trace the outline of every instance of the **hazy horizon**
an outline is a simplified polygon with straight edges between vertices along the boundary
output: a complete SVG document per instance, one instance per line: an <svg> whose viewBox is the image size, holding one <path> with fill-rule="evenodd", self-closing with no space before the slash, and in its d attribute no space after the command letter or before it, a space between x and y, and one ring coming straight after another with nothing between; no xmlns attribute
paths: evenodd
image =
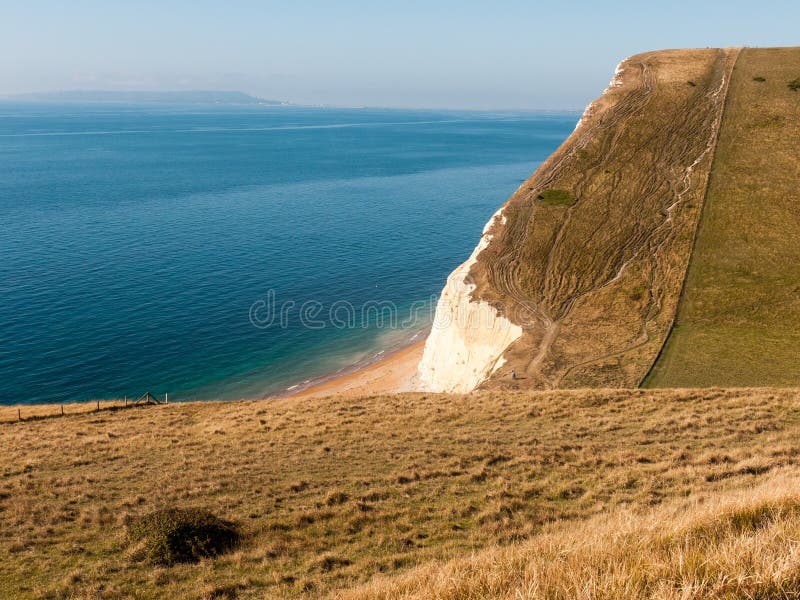
<svg viewBox="0 0 800 600"><path fill-rule="evenodd" d="M612 0L599 5L575 1L570 7L501 0L490 7L478 2L439 1L435 4L344 1L335 4L237 1L235 9L180 0L166 6L147 0L134 6L110 5L93 0L64 5L48 0L6 7L0 29L0 51L16 59L0 64L0 95L69 91L238 91L262 98L304 105L471 109L580 110L606 86L618 61L638 52L667 48L721 46L777 46L797 44L795 29L800 9L790 2L773 2L769 8L745 2L675 2L657 7Z"/></svg>

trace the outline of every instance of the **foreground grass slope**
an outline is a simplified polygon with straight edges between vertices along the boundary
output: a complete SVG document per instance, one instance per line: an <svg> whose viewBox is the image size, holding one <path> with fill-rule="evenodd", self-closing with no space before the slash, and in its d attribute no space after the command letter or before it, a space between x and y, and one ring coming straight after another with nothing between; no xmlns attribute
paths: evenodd
<svg viewBox="0 0 800 600"><path fill-rule="evenodd" d="M393 578L380 578L353 591L337 595L340 600L393 600L397 599L452 600L482 599L505 600L537 599L558 600L724 599L792 599L800 597L800 472L787 469L755 488L709 496L702 494L687 501L675 501L651 511L620 510L576 524L553 526L524 543L504 548L495 548L443 564L434 563Z"/></svg>
<svg viewBox="0 0 800 600"><path fill-rule="evenodd" d="M711 175L710 186L675 327L646 385L653 387L726 385L730 386L779 385L795 386L800 384L800 243L800 144L800 95L788 85L800 76L800 48L743 49L734 69Z"/></svg>
<svg viewBox="0 0 800 600"><path fill-rule="evenodd" d="M284 400L272 402L194 403L89 413L0 425L4 451L0 459L0 597L28 598L169 597L316 597L370 582L371 578L402 573L433 560L453 559L498 544L517 544L562 523L566 537L584 529L583 521L621 509L637 510L749 485L781 469L794 469L800 459L800 391L757 390L655 391L638 390L476 394L463 396L409 394L358 399ZM125 523L164 508L206 510L238 527L243 539L235 550L194 564L151 565L125 537Z"/></svg>

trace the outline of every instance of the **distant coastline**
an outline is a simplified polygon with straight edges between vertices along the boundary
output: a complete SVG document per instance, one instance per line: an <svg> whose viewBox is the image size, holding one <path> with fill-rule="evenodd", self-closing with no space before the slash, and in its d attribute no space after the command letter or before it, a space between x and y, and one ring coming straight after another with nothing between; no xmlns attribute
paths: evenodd
<svg viewBox="0 0 800 600"><path fill-rule="evenodd" d="M63 91L26 93L4 96L4 100L23 102L42 103L52 102L63 103L91 103L198 104L252 105L282 106L291 104L284 101L260 98L238 91L210 91L206 90L184 91L121 91L99 90L69 90Z"/></svg>

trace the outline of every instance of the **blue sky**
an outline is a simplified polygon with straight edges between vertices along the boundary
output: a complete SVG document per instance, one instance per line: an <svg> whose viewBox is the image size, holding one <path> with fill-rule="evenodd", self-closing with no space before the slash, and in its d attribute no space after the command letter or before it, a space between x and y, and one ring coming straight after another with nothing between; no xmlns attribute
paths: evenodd
<svg viewBox="0 0 800 600"><path fill-rule="evenodd" d="M623 2L614 0L582 2L408 0L399 2L345 0L317 1L188 1L0 0L0 94L67 89L235 89L266 97L310 104L469 108L581 108L605 87L617 63L625 57L648 49L743 45L772 46L800 44L800 2L706 1Z"/></svg>

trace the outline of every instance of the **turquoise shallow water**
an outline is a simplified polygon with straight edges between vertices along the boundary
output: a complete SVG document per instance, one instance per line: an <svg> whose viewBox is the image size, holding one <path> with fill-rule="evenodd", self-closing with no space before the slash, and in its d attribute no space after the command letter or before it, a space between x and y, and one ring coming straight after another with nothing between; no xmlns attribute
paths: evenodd
<svg viewBox="0 0 800 600"><path fill-rule="evenodd" d="M0 403L36 403L169 392L171 399L261 397L367 360L420 334L428 323L431 298L437 296L448 273L470 254L488 217L574 128L577 113L490 113L242 107L0 105Z"/></svg>

